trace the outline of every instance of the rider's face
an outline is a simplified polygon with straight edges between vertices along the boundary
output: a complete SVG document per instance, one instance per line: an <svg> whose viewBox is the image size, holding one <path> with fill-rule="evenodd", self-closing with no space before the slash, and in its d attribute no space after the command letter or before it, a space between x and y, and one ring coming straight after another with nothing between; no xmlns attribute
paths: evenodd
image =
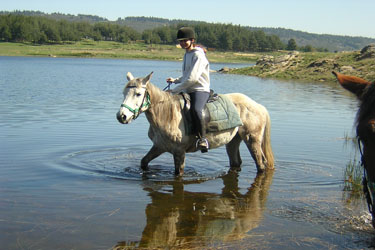
<svg viewBox="0 0 375 250"><path fill-rule="evenodd" d="M179 40L179 45L180 43L181 48L186 49L187 49L191 47L192 41L191 39L186 39L182 40Z"/></svg>

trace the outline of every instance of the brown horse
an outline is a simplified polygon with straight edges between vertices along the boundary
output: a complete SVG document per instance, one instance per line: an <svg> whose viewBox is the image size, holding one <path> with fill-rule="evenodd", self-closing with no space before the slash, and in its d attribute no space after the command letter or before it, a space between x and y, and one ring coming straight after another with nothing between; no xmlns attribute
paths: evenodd
<svg viewBox="0 0 375 250"><path fill-rule="evenodd" d="M371 83L361 78L353 76L344 75L336 72L332 72L337 78L342 87L355 94L360 102L359 108L356 119L356 131L358 139L361 145L362 161L366 174L364 180L364 187L368 202L370 211L373 216L373 224L375 227L374 212L375 178L375 82Z"/></svg>

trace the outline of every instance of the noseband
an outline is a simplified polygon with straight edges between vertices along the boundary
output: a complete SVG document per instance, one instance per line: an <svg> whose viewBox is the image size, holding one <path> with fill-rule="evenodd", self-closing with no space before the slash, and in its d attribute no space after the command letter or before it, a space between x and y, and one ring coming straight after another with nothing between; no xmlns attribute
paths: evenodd
<svg viewBox="0 0 375 250"><path fill-rule="evenodd" d="M141 105L139 108L135 108L135 109L132 108L126 104L121 104L121 107L123 107L127 109L131 112L132 112L134 116L133 119L134 120L142 113L141 110L141 109L146 107L150 107L151 103L150 100L150 96L146 89ZM126 88L136 88L136 86L129 86Z"/></svg>

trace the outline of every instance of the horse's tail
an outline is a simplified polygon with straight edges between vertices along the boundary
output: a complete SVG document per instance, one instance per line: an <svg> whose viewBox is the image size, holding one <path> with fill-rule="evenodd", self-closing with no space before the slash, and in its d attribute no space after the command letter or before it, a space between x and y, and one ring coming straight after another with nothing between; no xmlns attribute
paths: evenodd
<svg viewBox="0 0 375 250"><path fill-rule="evenodd" d="M262 145L262 149L266 162L267 169L273 169L274 167L274 157L271 145L271 122L269 114L267 112L266 124L263 137Z"/></svg>

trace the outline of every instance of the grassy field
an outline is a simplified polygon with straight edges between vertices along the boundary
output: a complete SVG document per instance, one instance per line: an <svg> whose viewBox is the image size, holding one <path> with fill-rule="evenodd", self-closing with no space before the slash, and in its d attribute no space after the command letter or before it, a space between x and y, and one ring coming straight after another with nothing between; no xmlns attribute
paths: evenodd
<svg viewBox="0 0 375 250"><path fill-rule="evenodd" d="M126 59L139 59L162 60L181 60L185 51L172 45L150 45L139 42L126 44L116 42L102 41L97 42L89 40L85 41L50 45L38 45L26 43L8 43L4 42L0 43L0 56L25 56L58 57L82 57L103 58ZM261 54L252 54L227 52L210 51L206 54L211 62L223 62L238 63L255 62L260 55Z"/></svg>

